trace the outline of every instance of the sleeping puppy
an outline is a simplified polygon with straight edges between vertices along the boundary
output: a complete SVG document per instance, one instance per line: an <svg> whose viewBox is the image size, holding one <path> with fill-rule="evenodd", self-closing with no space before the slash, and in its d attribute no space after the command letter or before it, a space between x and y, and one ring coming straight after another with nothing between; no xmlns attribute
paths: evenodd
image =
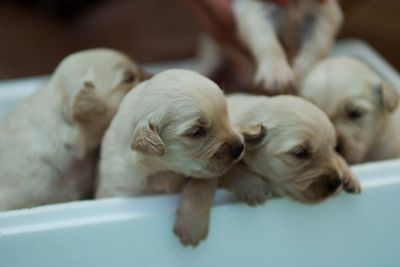
<svg viewBox="0 0 400 267"><path fill-rule="evenodd" d="M314 105L305 100L295 96L258 97L247 95L233 95L228 97L228 108L234 124L242 131L246 144L246 151L242 161L234 166L224 177L222 185L233 192L241 200L251 205L262 203L271 195L285 196L304 203L317 203L337 193L342 187L347 191L353 193L359 193L361 189L358 181L352 174L348 166L340 155L335 151L336 141L335 131L327 116Z"/></svg>
<svg viewBox="0 0 400 267"><path fill-rule="evenodd" d="M308 72L310 68L322 58L328 55L337 33L342 23L343 17L341 10L336 0L293 0L289 1L275 0L232 0L232 4L239 37L249 50L256 64L256 73L254 79L257 84L266 89L269 94L278 94L292 89L296 79L300 78Z"/></svg>
<svg viewBox="0 0 400 267"><path fill-rule="evenodd" d="M96 155L103 133L114 115L122 98L131 88L144 78L144 73L131 60L121 53L108 49L94 49L72 54L62 61L46 85L37 91L14 110L0 125L0 204L0 210L8 210L81 199L90 196L93 190L93 174L95 170Z"/></svg>
<svg viewBox="0 0 400 267"><path fill-rule="evenodd" d="M117 196L133 196L165 191L170 192L179 191L182 182L188 182L183 189L181 205L178 209L174 231L181 239L182 243L194 245L206 237L208 230L209 203L212 201L213 193L201 193L206 189L215 190L217 178L229 170L235 162L239 160L244 149L244 145L239 134L232 126L229 119L224 95L217 85L210 80L194 72L182 70L168 70L158 74L148 81L141 83L125 97L103 140L102 145L97 194L97 198ZM165 177L171 172L175 174L176 181ZM170 189L163 190L163 184Z"/></svg>
<svg viewBox="0 0 400 267"><path fill-rule="evenodd" d="M338 137L338 151L351 164L369 161L381 160L400 157L400 141L397 137L400 130L400 111L396 110L399 99L399 93L387 84L367 66L354 58L346 57L339 57L325 60L316 66L302 82L301 95L318 105L328 116L335 126Z"/></svg>

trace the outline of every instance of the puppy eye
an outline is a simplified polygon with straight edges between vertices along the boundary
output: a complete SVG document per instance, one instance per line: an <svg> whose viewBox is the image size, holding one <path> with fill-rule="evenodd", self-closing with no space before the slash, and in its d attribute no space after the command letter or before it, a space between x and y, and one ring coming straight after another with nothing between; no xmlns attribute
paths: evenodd
<svg viewBox="0 0 400 267"><path fill-rule="evenodd" d="M293 156L299 159L308 159L309 157L309 152L304 148L300 147L291 152L292 156Z"/></svg>
<svg viewBox="0 0 400 267"><path fill-rule="evenodd" d="M203 137L204 135L205 137L206 132L204 128L202 127L197 127L193 129L186 135L189 137L194 139Z"/></svg>
<svg viewBox="0 0 400 267"><path fill-rule="evenodd" d="M126 73L124 79L123 78L123 83L128 84L130 84L134 82L136 78L137 77L133 74L135 73L130 72L128 73Z"/></svg>
<svg viewBox="0 0 400 267"><path fill-rule="evenodd" d="M360 111L355 109L353 110L349 110L347 114L347 116L349 119L354 121L360 119L363 115L364 114Z"/></svg>

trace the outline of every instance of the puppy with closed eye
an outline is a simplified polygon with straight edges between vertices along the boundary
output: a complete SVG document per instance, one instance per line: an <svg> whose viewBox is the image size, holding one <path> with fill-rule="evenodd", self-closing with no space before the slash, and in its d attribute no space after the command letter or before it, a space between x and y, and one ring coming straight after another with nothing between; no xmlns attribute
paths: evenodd
<svg viewBox="0 0 400 267"><path fill-rule="evenodd" d="M399 93L363 63L352 57L340 57L327 59L316 66L302 82L301 95L314 103L322 109L331 120L337 132L338 138L338 145L337 149L350 164L400 157L400 141L397 137L400 130L400 112L397 108L399 100Z"/></svg>
<svg viewBox="0 0 400 267"><path fill-rule="evenodd" d="M246 151L241 162L237 164L227 173L223 179L222 185L233 192L241 200L251 205L259 204L265 201L269 195L285 196L304 203L317 203L337 193L341 188L352 193L359 193L361 189L358 181L352 174L348 166L340 155L335 151L336 141L335 131L327 116L314 105L303 99L292 96L259 97L247 95L233 95L228 97L229 112L234 124L242 131L246 145Z"/></svg>
<svg viewBox="0 0 400 267"><path fill-rule="evenodd" d="M339 5L336 0L298 0L286 1L274 0L270 1L260 0L232 0L233 11L239 37L249 50L256 64L255 82L265 88L269 94L277 94L290 91L294 86L295 80L304 76L314 64L329 54L336 35L343 21L343 15Z"/></svg>
<svg viewBox="0 0 400 267"><path fill-rule="evenodd" d="M145 78L145 73L126 56L113 50L107 49L94 49L72 54L62 61L48 82L40 89L18 106L0 125L0 210L8 210L81 199L90 196L93 192L94 182L93 177L96 166L97 152L104 132L115 113L123 97L132 87Z"/></svg>
<svg viewBox="0 0 400 267"><path fill-rule="evenodd" d="M151 79L140 84L125 97L103 140L102 145L97 194L98 198L117 196L132 196L164 191L179 191L182 183L186 183L182 190L182 200L177 212L177 219L174 230L184 245L196 245L208 234L208 220L212 198L217 182L217 178L227 172L241 157L244 145L239 134L230 123L225 98L220 88L210 80L194 72L182 70L169 70L157 74ZM172 173L173 179L166 178ZM170 189L163 190L163 185Z"/></svg>

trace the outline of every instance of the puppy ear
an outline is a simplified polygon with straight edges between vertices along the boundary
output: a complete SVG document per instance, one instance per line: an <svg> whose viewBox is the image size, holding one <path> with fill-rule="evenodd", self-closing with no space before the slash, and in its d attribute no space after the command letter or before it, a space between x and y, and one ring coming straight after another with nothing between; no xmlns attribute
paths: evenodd
<svg viewBox="0 0 400 267"><path fill-rule="evenodd" d="M242 133L247 146L254 146L258 145L263 141L265 136L266 136L267 132L266 128L261 124L256 124L258 125L253 125L246 128L242 130Z"/></svg>
<svg viewBox="0 0 400 267"><path fill-rule="evenodd" d="M75 99L73 106L73 116L75 120L82 121L87 121L91 119L96 116L104 114L106 112L107 108L106 104L96 95L95 90L93 83L86 81L82 89L78 93Z"/></svg>
<svg viewBox="0 0 400 267"><path fill-rule="evenodd" d="M132 150L145 154L155 156L163 156L165 153L165 147L163 142L157 132L156 126L149 122L145 126L138 128L135 130L131 146Z"/></svg>
<svg viewBox="0 0 400 267"><path fill-rule="evenodd" d="M393 112L397 107L399 102L399 93L395 89L388 85L384 83L380 82L376 87L380 96L381 102L384 109L389 112Z"/></svg>

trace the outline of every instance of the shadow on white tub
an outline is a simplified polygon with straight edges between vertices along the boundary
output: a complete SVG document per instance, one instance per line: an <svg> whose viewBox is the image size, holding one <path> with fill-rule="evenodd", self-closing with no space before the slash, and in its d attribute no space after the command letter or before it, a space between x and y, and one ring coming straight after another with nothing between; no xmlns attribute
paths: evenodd
<svg viewBox="0 0 400 267"><path fill-rule="evenodd" d="M0 213L0 266L9 267L29 266L34 267L55 266L59 267L70 266L230 266L269 266L273 267L300 266L315 267L332 266L400 266L400 159L356 166L352 169L360 178L363 189L362 194L357 196L344 194L317 205L304 205L285 199L270 199L266 205L254 208L233 202L230 195L224 191L218 192L213 209L208 239L195 249L182 247L172 233L174 214L178 201L178 196L143 197L132 199L115 199L75 202ZM353 41L339 44L335 51L356 56L374 66L379 66L379 73L395 86L400 86L398 74L369 48L361 43ZM36 82L35 87L45 80L29 80L24 83L14 82L0 85L0 113L4 113L19 100L32 91L31 82ZM3 90L5 85L10 90Z"/></svg>

